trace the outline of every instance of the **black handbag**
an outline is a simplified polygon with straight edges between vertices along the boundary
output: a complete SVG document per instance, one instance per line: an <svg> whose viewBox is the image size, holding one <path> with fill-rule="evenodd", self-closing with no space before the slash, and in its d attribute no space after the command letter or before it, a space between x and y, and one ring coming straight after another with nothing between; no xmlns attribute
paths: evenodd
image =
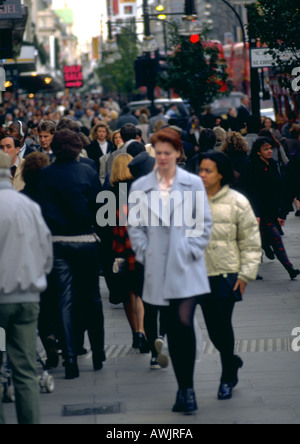
<svg viewBox="0 0 300 444"><path fill-rule="evenodd" d="M116 258L113 264L112 268L112 272L110 277L109 294L109 299L110 303L114 305L118 305L127 301L129 297L128 282L127 264L125 259L120 258Z"/></svg>

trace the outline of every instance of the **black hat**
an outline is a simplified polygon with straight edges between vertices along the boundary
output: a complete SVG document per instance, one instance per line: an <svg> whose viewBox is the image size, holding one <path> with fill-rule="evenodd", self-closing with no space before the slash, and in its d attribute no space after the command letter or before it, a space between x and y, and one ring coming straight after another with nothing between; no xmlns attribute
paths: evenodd
<svg viewBox="0 0 300 444"><path fill-rule="evenodd" d="M148 174L153 171L153 170L155 163L155 158L151 157L146 151L139 154L130 162L128 166L131 173L134 178L137 179Z"/></svg>
<svg viewBox="0 0 300 444"><path fill-rule="evenodd" d="M127 153L133 157L134 157L141 153L146 151L145 146L141 143L137 141L135 142L130 143L128 147L127 148Z"/></svg>

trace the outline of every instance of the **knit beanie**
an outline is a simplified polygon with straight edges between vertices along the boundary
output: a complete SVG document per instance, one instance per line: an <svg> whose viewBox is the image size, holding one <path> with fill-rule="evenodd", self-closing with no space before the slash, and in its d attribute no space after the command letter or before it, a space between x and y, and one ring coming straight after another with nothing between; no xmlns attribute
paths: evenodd
<svg viewBox="0 0 300 444"><path fill-rule="evenodd" d="M139 154L130 162L128 166L131 173L134 178L137 179L148 174L153 171L153 170L155 163L155 159L151 156L150 156L146 151Z"/></svg>

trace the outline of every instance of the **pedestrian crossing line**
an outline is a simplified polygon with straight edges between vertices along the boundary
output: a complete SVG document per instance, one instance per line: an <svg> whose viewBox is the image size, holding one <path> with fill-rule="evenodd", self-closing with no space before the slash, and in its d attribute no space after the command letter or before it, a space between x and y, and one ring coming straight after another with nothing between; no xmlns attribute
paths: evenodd
<svg viewBox="0 0 300 444"><path fill-rule="evenodd" d="M293 338L268 338L266 339L253 339L237 340L235 344L235 353L254 353L277 352L289 352L293 351L291 346ZM140 355L139 349L134 349L129 345L108 345L105 349L107 359L122 358L131 355ZM218 352L210 341L204 341L202 349L204 354L210 355Z"/></svg>

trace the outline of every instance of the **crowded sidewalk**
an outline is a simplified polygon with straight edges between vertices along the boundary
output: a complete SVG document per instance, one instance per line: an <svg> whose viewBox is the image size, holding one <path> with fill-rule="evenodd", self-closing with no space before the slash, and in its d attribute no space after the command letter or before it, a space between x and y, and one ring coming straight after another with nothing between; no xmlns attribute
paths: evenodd
<svg viewBox="0 0 300 444"><path fill-rule="evenodd" d="M108 300L108 293L104 278L101 278L101 291L104 307L107 360L101 372L93 373L91 363L91 352L79 359L81 378L68 381L64 380L64 370L60 361L59 368L50 372L54 376L56 387L52 394L41 393L41 424L166 424L300 424L300 389L299 372L300 352L292 351L292 340L298 346L300 342L292 333L293 329L300 326L299 316L300 304L300 280L290 281L286 272L278 261L270 261L264 257L264 261L258 273L265 279L249 284L243 303L237 304L234 316L234 323L236 338L236 350L245 363L239 375L239 384L234 391L232 400L218 402L217 397L220 369L219 356L209 341L200 309L197 309L197 316L203 332L203 350L201 361L197 363L195 373L195 391L197 396L199 410L195 415L187 416L170 412L176 390L176 382L171 365L165 370L150 370L150 354L142 355L131 348L132 336L122 306L112 306ZM300 262L299 244L300 240L299 219L290 213L285 227L283 240L292 261L298 266ZM16 424L15 408L13 404L4 404L4 410L7 424ZM37 363L40 375L42 370ZM87 349L90 344L86 341Z"/></svg>

